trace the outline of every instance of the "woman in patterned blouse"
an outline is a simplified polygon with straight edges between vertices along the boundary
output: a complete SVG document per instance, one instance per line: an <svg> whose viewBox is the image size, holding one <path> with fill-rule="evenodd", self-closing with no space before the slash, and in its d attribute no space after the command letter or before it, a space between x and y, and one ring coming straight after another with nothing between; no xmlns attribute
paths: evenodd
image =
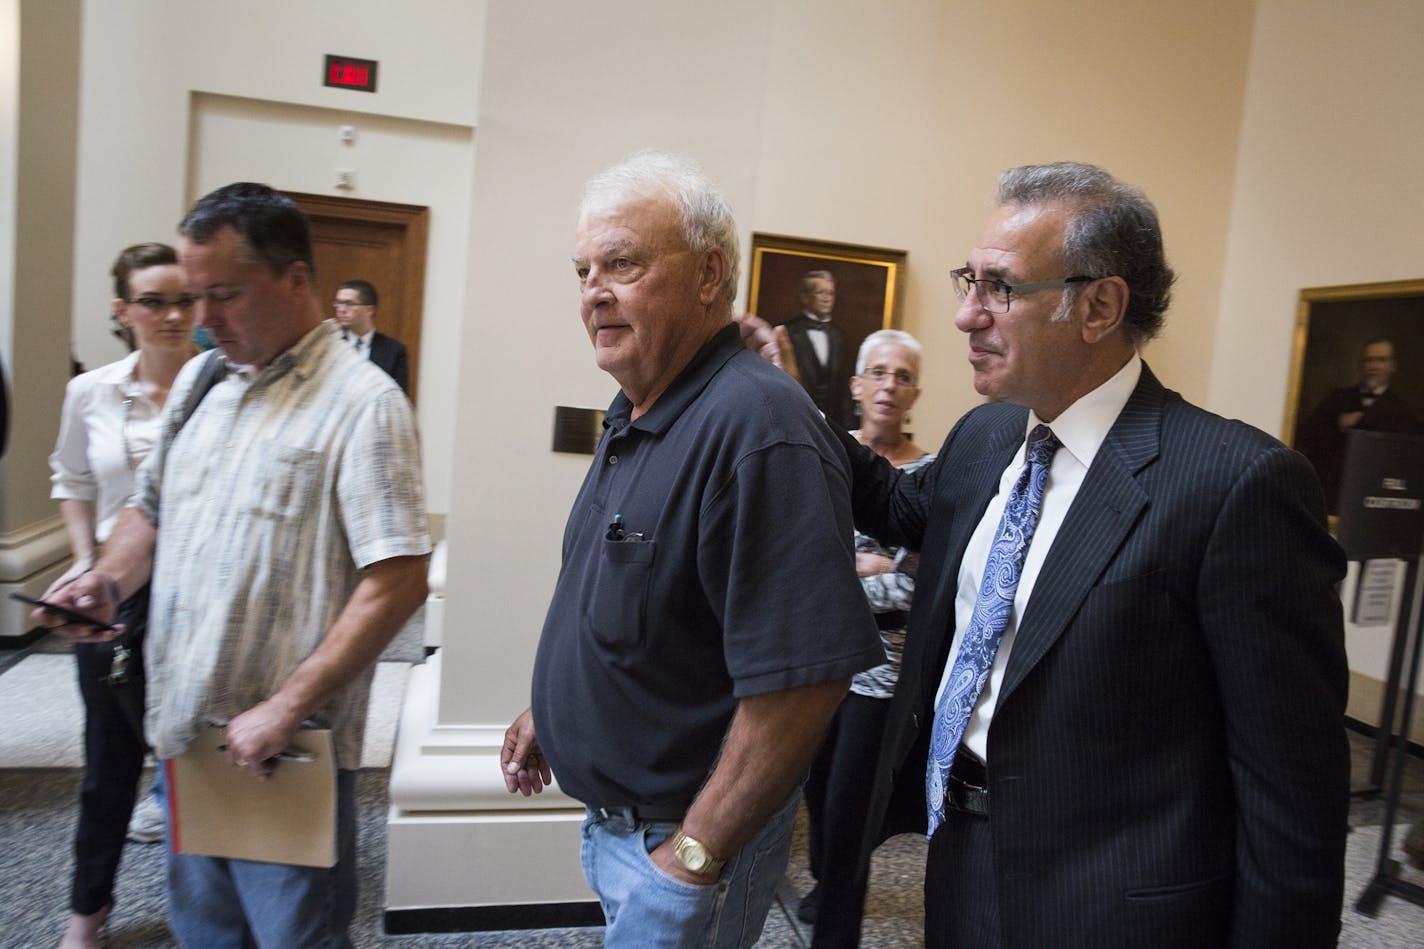
<svg viewBox="0 0 1424 949"><path fill-rule="evenodd" d="M858 945L865 892L865 874L857 859L868 807L871 781L886 714L898 677L918 555L904 549L883 546L872 537L856 532L856 569L881 631L888 661L853 677L850 691L833 721L807 781L805 792L810 821L810 864L818 885L801 901L797 918L815 925L813 947ZM869 334L859 350L856 375L849 381L862 423L852 436L905 472L928 464L933 459L903 431L909 412L920 394L920 344L912 335L893 329Z"/></svg>

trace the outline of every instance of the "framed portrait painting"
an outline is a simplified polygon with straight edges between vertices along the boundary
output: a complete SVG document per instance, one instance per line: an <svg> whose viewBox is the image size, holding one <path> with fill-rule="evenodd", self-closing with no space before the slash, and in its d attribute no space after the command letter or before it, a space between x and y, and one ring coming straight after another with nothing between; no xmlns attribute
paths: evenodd
<svg viewBox="0 0 1424 949"><path fill-rule="evenodd" d="M1288 442L1309 458L1320 476L1330 511L1334 514L1340 484L1346 436L1351 429L1402 434L1424 434L1424 279L1312 288L1300 290L1284 430Z"/></svg>
<svg viewBox="0 0 1424 949"><path fill-rule="evenodd" d="M898 325L902 297L905 251L759 233L752 234L748 310L777 325L786 325L786 338L794 354L797 378L816 406L833 425L850 430L858 427L858 407L852 399L851 382L861 344L870 333Z"/></svg>
<svg viewBox="0 0 1424 949"><path fill-rule="evenodd" d="M802 313L802 280L808 273L818 271L830 272L835 285L834 321L844 331L853 350L857 350L864 337L880 329L900 326L906 251L771 234L752 233L748 310L777 325L797 318Z"/></svg>

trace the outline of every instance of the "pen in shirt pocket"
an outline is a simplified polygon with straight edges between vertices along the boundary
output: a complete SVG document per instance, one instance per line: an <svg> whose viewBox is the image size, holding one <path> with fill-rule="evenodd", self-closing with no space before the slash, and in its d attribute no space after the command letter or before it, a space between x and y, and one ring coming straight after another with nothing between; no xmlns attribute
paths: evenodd
<svg viewBox="0 0 1424 949"><path fill-rule="evenodd" d="M641 542L645 539L643 532L628 531L624 528L621 514L615 514L613 520L610 524L605 535L607 540L615 542Z"/></svg>

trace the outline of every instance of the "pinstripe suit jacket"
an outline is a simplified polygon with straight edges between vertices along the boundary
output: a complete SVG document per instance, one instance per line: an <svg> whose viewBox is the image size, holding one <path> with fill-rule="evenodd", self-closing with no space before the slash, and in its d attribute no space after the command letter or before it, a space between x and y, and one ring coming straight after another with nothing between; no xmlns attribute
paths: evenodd
<svg viewBox="0 0 1424 949"><path fill-rule="evenodd" d="M959 892L998 900L1005 947L1293 947L1335 946L1342 896L1349 762L1342 724L1347 677L1340 604L1335 589L1344 572L1344 556L1327 532L1320 489L1306 460L1257 429L1207 413L1165 389L1145 366L1139 384L1106 438L1053 544L1021 618L989 735L989 777L994 860L992 880L953 871ZM972 410L952 430L934 464L902 477L867 451L854 453L856 527L885 541L921 549L917 591L900 680L879 762L867 847L886 833L924 827L923 780L931 707L953 636L956 579L965 546L1025 433L1026 409L997 403Z"/></svg>

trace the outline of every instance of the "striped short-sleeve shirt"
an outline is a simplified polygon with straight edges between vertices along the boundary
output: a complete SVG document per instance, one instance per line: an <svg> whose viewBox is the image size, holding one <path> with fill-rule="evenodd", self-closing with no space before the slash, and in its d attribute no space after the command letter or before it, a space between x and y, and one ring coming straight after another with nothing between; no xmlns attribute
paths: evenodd
<svg viewBox="0 0 1424 949"><path fill-rule="evenodd" d="M319 644L351 596L364 568L385 559L430 553L417 434L409 402L388 376L344 346L328 324L322 324L256 375L232 366L180 431L177 420L203 357L191 361L176 380L156 447L141 469L133 504L158 525L146 654L149 738L161 758L180 754L203 725L226 721L269 697ZM358 767L372 670L368 669L336 694L316 715L318 723L333 730L340 766Z"/></svg>

